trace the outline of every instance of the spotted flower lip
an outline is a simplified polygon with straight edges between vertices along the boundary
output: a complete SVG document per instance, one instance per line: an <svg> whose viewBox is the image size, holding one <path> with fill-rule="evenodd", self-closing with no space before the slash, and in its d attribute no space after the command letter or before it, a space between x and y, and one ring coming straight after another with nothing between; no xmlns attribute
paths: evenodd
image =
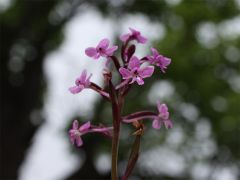
<svg viewBox="0 0 240 180"><path fill-rule="evenodd" d="M135 56L132 56L130 60L128 66L128 68L121 67L119 70L120 74L121 74L123 79L129 82L129 84L131 84L135 82L135 80L138 84L139 85L143 85L144 83L143 79L149 77L151 77L154 71L154 67L152 66L143 67L141 68L140 60Z"/></svg>
<svg viewBox="0 0 240 180"><path fill-rule="evenodd" d="M108 57L112 56L114 52L118 49L118 46L114 46L110 47L109 46L110 41L109 40L105 38L100 41L96 47L90 47L85 50L85 53L86 55L95 59L97 59L101 56L104 57Z"/></svg>
<svg viewBox="0 0 240 180"><path fill-rule="evenodd" d="M77 120L74 120L72 126L72 127L69 131L69 135L71 143L74 145L74 144L78 147L82 146L83 145L82 136L88 133L101 133L107 136L111 136L111 132L113 129L113 127L109 127L99 126L101 127L96 126L92 126L90 122L91 121L89 121L85 123L79 127L79 124Z"/></svg>
<svg viewBox="0 0 240 180"><path fill-rule="evenodd" d="M131 40L135 40L139 43L144 44L147 42L147 38L143 37L141 34L141 32L136 30L132 28L130 28L128 29L132 32L125 34L121 35L120 38L121 41L126 42Z"/></svg>
<svg viewBox="0 0 240 180"><path fill-rule="evenodd" d="M147 58L150 64L156 65L156 66L160 67L161 71L164 73L165 73L165 69L166 71L168 65L171 63L171 59L164 56L160 54L159 53L155 48L151 48L152 54L152 55L147 56Z"/></svg>
<svg viewBox="0 0 240 180"><path fill-rule="evenodd" d="M69 88L69 90L72 94L76 94L82 91L84 88L88 88L89 87L91 83L90 84L90 79L92 75L91 73L87 78L87 71L85 70L87 69L83 70L79 78L77 78L75 82L75 86Z"/></svg>
<svg viewBox="0 0 240 180"><path fill-rule="evenodd" d="M152 127L156 129L160 129L162 125L163 123L167 129L172 128L173 124L171 120L169 119L169 115L168 108L166 104L161 104L158 100L157 104L158 112L159 112L158 116L155 117L152 123Z"/></svg>

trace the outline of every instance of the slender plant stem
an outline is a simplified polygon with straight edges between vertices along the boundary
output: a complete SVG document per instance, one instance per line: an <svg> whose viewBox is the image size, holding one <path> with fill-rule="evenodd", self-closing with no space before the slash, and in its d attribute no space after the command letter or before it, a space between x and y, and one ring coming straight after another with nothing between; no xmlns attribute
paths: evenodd
<svg viewBox="0 0 240 180"><path fill-rule="evenodd" d="M112 177L112 180L116 180L118 179L118 175L116 174L118 174L117 170L118 156L119 140L119 131L120 127L119 130L117 127L115 130L114 128L112 143L112 169L111 173Z"/></svg>
<svg viewBox="0 0 240 180"><path fill-rule="evenodd" d="M118 157L119 139L120 128L121 118L120 111L121 113L121 107L119 104L117 94L115 89L110 79L109 82L109 92L111 99L112 107L113 125L113 130L112 147L112 167L111 176L112 180L118 180L118 174L117 169Z"/></svg>

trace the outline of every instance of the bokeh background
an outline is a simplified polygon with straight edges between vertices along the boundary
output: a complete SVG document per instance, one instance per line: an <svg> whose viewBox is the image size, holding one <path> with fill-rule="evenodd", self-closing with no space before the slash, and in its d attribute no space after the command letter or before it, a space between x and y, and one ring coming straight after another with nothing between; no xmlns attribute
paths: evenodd
<svg viewBox="0 0 240 180"><path fill-rule="evenodd" d="M94 123L111 124L111 110L109 104L104 101L94 92L86 90L77 95L73 95L68 92L68 87L72 86L75 79L84 68L94 74L92 80L100 85L104 84L101 74L104 64L104 60L95 61L85 56L84 48L95 45L101 38L107 37L115 44L120 44L118 39L119 35L128 31L128 27L133 27L141 31L149 40L148 45L138 45L137 55L141 57L149 53L149 47L154 46L164 55L172 58L172 62L165 75L157 71L151 79L147 79L145 85L141 88L135 85L127 98L123 113L126 114L143 109L156 110L155 104L157 99L168 104L174 125L173 129L169 130L162 129L158 131L152 129L150 123L146 122L147 129L142 139L140 158L131 179L136 180L142 179L151 180L183 179L204 180L235 180L240 179L240 22L240 0L58 0L37 0L0 0L1 37L0 49L1 59L1 91L1 179L5 180L18 179L23 180L96 179L110 179L110 140L97 135L88 135L84 137L84 147L79 149L70 145L67 133L73 119L77 118L81 123L90 120ZM131 134L133 130L131 126L123 125L122 130L119 165L121 174L124 169L131 145L134 139Z"/></svg>

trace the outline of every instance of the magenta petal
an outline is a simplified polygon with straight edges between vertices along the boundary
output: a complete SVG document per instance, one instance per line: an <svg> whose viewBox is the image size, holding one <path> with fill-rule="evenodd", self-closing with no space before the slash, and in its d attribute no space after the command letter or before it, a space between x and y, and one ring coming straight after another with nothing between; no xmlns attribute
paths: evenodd
<svg viewBox="0 0 240 180"><path fill-rule="evenodd" d="M129 28L129 29L132 33L134 35L139 35L140 33L140 31L138 31L132 28Z"/></svg>
<svg viewBox="0 0 240 180"><path fill-rule="evenodd" d="M132 77L131 73L128 69L121 67L119 70L120 74L122 75L123 79L128 79Z"/></svg>
<svg viewBox="0 0 240 180"><path fill-rule="evenodd" d="M165 119L164 124L167 130L168 129L173 127L173 124L171 120L166 120Z"/></svg>
<svg viewBox="0 0 240 180"><path fill-rule="evenodd" d="M92 72L87 79L85 81L85 87L89 87L91 82L90 83L90 79L92 76Z"/></svg>
<svg viewBox="0 0 240 180"><path fill-rule="evenodd" d="M69 90L72 94L76 94L82 91L83 87L81 86L73 86L75 87L70 87Z"/></svg>
<svg viewBox="0 0 240 180"><path fill-rule="evenodd" d="M76 79L75 82L76 86L78 86L82 83L81 78L82 77L80 77Z"/></svg>
<svg viewBox="0 0 240 180"><path fill-rule="evenodd" d="M143 68L139 70L138 71L139 75L143 78L151 77L154 71L154 67L152 66L148 66Z"/></svg>
<svg viewBox="0 0 240 180"><path fill-rule="evenodd" d="M84 131L89 129L91 125L89 120L88 122L87 122L80 126L79 131L80 129L80 132Z"/></svg>
<svg viewBox="0 0 240 180"><path fill-rule="evenodd" d="M135 82L136 80L137 82L137 78L134 76L131 81L131 82L128 83L131 84Z"/></svg>
<svg viewBox="0 0 240 180"><path fill-rule="evenodd" d="M136 80L138 84L139 85L143 85L144 83L143 79L141 77L137 77Z"/></svg>
<svg viewBox="0 0 240 180"><path fill-rule="evenodd" d="M158 56L159 55L158 51L154 48L152 47L151 49L153 56Z"/></svg>
<svg viewBox="0 0 240 180"><path fill-rule="evenodd" d="M95 59L98 59L100 57L100 53L96 53L96 55L92 57Z"/></svg>
<svg viewBox="0 0 240 180"><path fill-rule="evenodd" d="M164 66L168 66L171 62L171 59L166 57L163 57L161 60L161 64Z"/></svg>
<svg viewBox="0 0 240 180"><path fill-rule="evenodd" d="M74 135L70 133L69 137L70 135L70 141L73 146L75 141L75 136Z"/></svg>
<svg viewBox="0 0 240 180"><path fill-rule="evenodd" d="M159 113L163 113L163 114L167 112L168 112L168 108L166 104L160 104L162 105L158 106Z"/></svg>
<svg viewBox="0 0 240 180"><path fill-rule="evenodd" d="M85 82L87 75L87 70L85 68L81 74L80 79L80 80L82 83Z"/></svg>
<svg viewBox="0 0 240 180"><path fill-rule="evenodd" d="M129 39L130 35L129 33L127 34L121 35L120 38L121 41L125 42Z"/></svg>
<svg viewBox="0 0 240 180"><path fill-rule="evenodd" d="M132 70L132 69L137 68L141 67L140 66L140 60L135 56L131 57L131 58L129 62L128 68Z"/></svg>
<svg viewBox="0 0 240 180"><path fill-rule="evenodd" d="M154 119L152 123L152 127L155 129L160 129L161 127L161 121L157 118L155 119Z"/></svg>
<svg viewBox="0 0 240 180"><path fill-rule="evenodd" d="M72 129L76 130L77 129L78 129L79 124L77 120L74 120L72 125Z"/></svg>
<svg viewBox="0 0 240 180"><path fill-rule="evenodd" d="M138 36L137 37L137 41L140 43L145 44L147 42L147 38L144 37L140 35Z"/></svg>
<svg viewBox="0 0 240 180"><path fill-rule="evenodd" d="M115 50L116 51L118 48L118 46L114 46L112 47L107 49L106 52L105 52L107 56L112 56Z"/></svg>
<svg viewBox="0 0 240 180"><path fill-rule="evenodd" d="M160 101L157 101L157 106L159 114L160 112L161 108L161 104Z"/></svg>
<svg viewBox="0 0 240 180"><path fill-rule="evenodd" d="M99 43L97 47L97 49L102 48L102 49L106 49L109 45L109 40L105 38L106 39L102 39Z"/></svg>
<svg viewBox="0 0 240 180"><path fill-rule="evenodd" d="M162 114L162 118L166 120L167 119L169 118L169 112L165 112L167 113Z"/></svg>
<svg viewBox="0 0 240 180"><path fill-rule="evenodd" d="M85 50L85 54L90 57L92 57L96 55L97 54L97 50L95 48L91 47L90 47L86 49Z"/></svg>
<svg viewBox="0 0 240 180"><path fill-rule="evenodd" d="M167 105L165 104L160 104L160 102L158 102L157 105L160 116L165 120L169 118L169 114Z"/></svg>
<svg viewBox="0 0 240 180"><path fill-rule="evenodd" d="M83 142L80 136L76 136L75 139L76 144L78 147L82 146Z"/></svg>

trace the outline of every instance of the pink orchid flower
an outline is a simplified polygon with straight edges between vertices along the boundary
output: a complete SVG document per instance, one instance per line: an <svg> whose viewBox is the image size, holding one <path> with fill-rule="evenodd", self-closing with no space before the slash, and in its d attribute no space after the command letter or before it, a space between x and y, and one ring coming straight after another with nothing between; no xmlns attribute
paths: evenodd
<svg viewBox="0 0 240 180"><path fill-rule="evenodd" d="M70 87L69 90L72 94L76 94L80 92L85 88L88 88L90 85L90 79L92 75L91 73L87 79L87 72L85 69L81 74L79 78L76 79L75 84L77 86Z"/></svg>
<svg viewBox="0 0 240 180"><path fill-rule="evenodd" d="M83 145L83 142L81 136L82 136L88 133L94 133L96 132L101 133L107 136L111 136L113 128L114 127L106 127L102 126L100 127L96 126L92 126L89 121L85 123L79 127L79 124L77 120L74 120L72 126L72 127L69 131L69 135L71 143L74 145L74 144L79 147Z"/></svg>
<svg viewBox="0 0 240 180"><path fill-rule="evenodd" d="M75 144L79 147L82 146L83 142L81 136L87 133L88 131L89 133L90 126L91 126L89 121L85 123L79 127L78 128L79 124L77 120L74 120L73 124L72 125L72 129L69 130L69 132L70 140L73 145Z"/></svg>
<svg viewBox="0 0 240 180"><path fill-rule="evenodd" d="M130 41L131 40L135 40L139 43L145 44L147 42L147 38L143 37L141 34L141 32L136 30L132 28L130 28L128 29L132 32L130 33L128 33L120 36L120 40L124 42Z"/></svg>
<svg viewBox="0 0 240 180"><path fill-rule="evenodd" d="M128 81L132 80L131 81L130 84L134 83L135 81L139 84L137 85L143 85L144 83L143 79L149 77L151 77L154 71L154 67L152 66L143 67L141 68L140 60L135 56L132 56L130 60L128 66L128 68L121 67L119 70L119 71L122 76L122 78Z"/></svg>
<svg viewBox="0 0 240 180"><path fill-rule="evenodd" d="M87 48L85 51L85 53L86 55L95 59L98 59L100 56L105 57L109 57L113 55L114 51L116 51L118 48L118 46L113 46L109 48L109 40L105 38L106 39L102 39L99 43L96 48L92 47Z"/></svg>
<svg viewBox="0 0 240 180"><path fill-rule="evenodd" d="M167 129L172 128L173 125L171 120L169 119L169 115L168 108L166 104L161 104L158 100L157 105L157 107L159 112L158 116L153 120L152 127L156 129L160 129L162 124L163 123Z"/></svg>
<svg viewBox="0 0 240 180"><path fill-rule="evenodd" d="M151 56L147 56L148 61L152 64L157 66L160 67L161 71L164 73L165 73L165 69L167 69L167 66L171 63L171 59L163 56L164 55L159 54L159 53L155 48L151 48L152 54Z"/></svg>

